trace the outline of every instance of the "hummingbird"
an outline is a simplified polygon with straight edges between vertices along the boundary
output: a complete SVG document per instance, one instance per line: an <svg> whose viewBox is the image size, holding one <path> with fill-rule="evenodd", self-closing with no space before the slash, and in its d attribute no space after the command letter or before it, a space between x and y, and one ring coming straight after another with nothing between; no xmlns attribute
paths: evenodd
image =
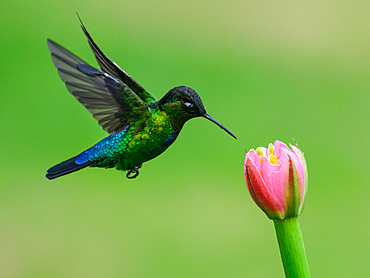
<svg viewBox="0 0 370 278"><path fill-rule="evenodd" d="M48 48L51 53L51 59L67 89L92 115L103 129L110 135L83 152L48 169L46 176L49 180L89 167L115 168L119 170L127 171L126 177L130 179L135 178L139 175L139 170L143 163L156 157L165 151L176 139L185 123L192 118L201 117L210 120L236 139L231 132L207 113L200 97L193 88L183 86L179 86L170 90L158 101L114 62L104 54L91 37L81 19L79 18L83 31L101 69L93 67L54 41L47 39Z"/></svg>

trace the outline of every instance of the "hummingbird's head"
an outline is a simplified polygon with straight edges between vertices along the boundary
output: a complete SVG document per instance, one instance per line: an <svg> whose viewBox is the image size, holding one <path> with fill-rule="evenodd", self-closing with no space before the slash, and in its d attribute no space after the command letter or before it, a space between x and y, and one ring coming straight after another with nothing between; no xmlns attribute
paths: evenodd
<svg viewBox="0 0 370 278"><path fill-rule="evenodd" d="M180 86L172 89L159 101L159 106L167 105L175 107L177 111L188 119L196 117L203 116L206 112L201 99L199 95L192 88L184 86Z"/></svg>
<svg viewBox="0 0 370 278"><path fill-rule="evenodd" d="M195 90L189 87L183 86L172 88L158 103L161 108L166 110L173 115L175 119L184 121L183 123L192 118L199 117L203 117L211 121L219 126L236 139L236 137L227 129L224 126L207 114L202 101L200 97Z"/></svg>

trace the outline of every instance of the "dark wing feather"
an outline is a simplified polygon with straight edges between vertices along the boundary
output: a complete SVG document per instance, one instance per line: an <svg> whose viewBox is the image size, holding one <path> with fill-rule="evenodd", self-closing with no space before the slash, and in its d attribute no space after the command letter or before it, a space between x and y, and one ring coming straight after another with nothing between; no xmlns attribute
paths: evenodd
<svg viewBox="0 0 370 278"><path fill-rule="evenodd" d="M47 42L54 65L58 70L59 76L66 85L68 90L79 102L83 104L98 122L104 130L111 134L115 134L124 130L132 121L149 115L148 107L127 85L113 77L91 66L58 44L48 39Z"/></svg>
<svg viewBox="0 0 370 278"><path fill-rule="evenodd" d="M88 39L89 44L101 68L101 70L107 73L117 79L122 81L136 94L145 102L143 103L149 104L155 102L154 96L152 96L139 84L123 70L114 62L104 54L96 44L88 32L82 21L79 16L78 16L81 23L81 27L83 31Z"/></svg>

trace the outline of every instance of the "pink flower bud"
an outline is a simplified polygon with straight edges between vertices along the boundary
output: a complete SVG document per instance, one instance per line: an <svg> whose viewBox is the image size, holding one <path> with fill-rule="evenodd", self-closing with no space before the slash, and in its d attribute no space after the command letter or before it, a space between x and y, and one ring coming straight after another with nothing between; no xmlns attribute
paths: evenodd
<svg viewBox="0 0 370 278"><path fill-rule="evenodd" d="M274 145L270 144L268 149L261 147L257 148L256 150L252 149L246 154L244 164L244 174L248 189L252 198L255 202L265 213L271 219L283 219L297 216L303 211L308 182L307 167L303 152L297 147L290 144L291 149L283 143L279 141L275 141Z"/></svg>

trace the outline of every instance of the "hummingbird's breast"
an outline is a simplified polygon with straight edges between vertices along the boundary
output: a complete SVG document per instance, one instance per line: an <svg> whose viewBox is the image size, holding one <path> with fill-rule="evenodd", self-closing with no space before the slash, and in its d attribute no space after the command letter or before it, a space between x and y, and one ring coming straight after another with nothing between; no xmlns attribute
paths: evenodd
<svg viewBox="0 0 370 278"><path fill-rule="evenodd" d="M164 111L158 110L153 112L152 116L145 123L144 127L138 132L133 132L132 137L126 148L123 159L117 167L123 170L128 170L140 165L144 162L154 158L166 150L176 139L180 131L175 129L172 124L169 116Z"/></svg>

